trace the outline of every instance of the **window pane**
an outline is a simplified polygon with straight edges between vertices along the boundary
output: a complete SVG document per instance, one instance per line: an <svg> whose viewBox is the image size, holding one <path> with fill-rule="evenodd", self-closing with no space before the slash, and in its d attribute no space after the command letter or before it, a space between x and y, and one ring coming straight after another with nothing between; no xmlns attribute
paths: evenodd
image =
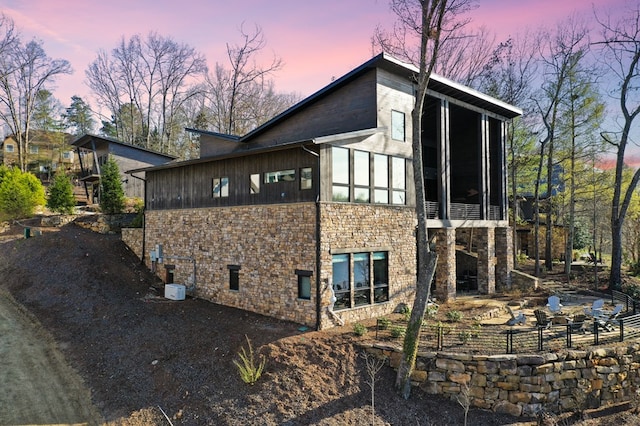
<svg viewBox="0 0 640 426"><path fill-rule="evenodd" d="M14 145L10 144L7 144L6 147L6 152L14 152Z"/></svg>
<svg viewBox="0 0 640 426"><path fill-rule="evenodd" d="M361 186L369 186L369 153L361 151L354 151L354 184Z"/></svg>
<svg viewBox="0 0 640 426"><path fill-rule="evenodd" d="M400 141L405 141L405 114L398 111L392 110L391 115L391 133L392 139Z"/></svg>
<svg viewBox="0 0 640 426"><path fill-rule="evenodd" d="M238 291L239 289L239 270L235 269L230 269L229 272L229 288L232 290Z"/></svg>
<svg viewBox="0 0 640 426"><path fill-rule="evenodd" d="M393 157L392 160L392 170L393 182L392 187L395 189L402 189L402 190L406 189L405 178L405 161L403 158Z"/></svg>
<svg viewBox="0 0 640 426"><path fill-rule="evenodd" d="M266 183L289 182L295 181L295 170L291 169L289 170L285 170L270 172L265 173L265 177L264 182Z"/></svg>
<svg viewBox="0 0 640 426"><path fill-rule="evenodd" d="M406 204L406 193L403 191L393 191L393 204L398 204L402 205Z"/></svg>
<svg viewBox="0 0 640 426"><path fill-rule="evenodd" d="M220 189L220 193L221 197L228 197L229 195L229 181L228 177L222 177L220 181L221 188Z"/></svg>
<svg viewBox="0 0 640 426"><path fill-rule="evenodd" d="M332 199L333 201L344 202L348 202L349 200L349 188L344 186L333 185L332 195Z"/></svg>
<svg viewBox="0 0 640 426"><path fill-rule="evenodd" d="M220 193L221 185L220 178L215 178L213 179L212 180L212 194L214 198L218 198L220 197Z"/></svg>
<svg viewBox="0 0 640 426"><path fill-rule="evenodd" d="M375 203L386 204L390 203L389 202L389 198L388 191L386 190L381 190L377 189L374 191L374 195L375 199L374 198Z"/></svg>
<svg viewBox="0 0 640 426"><path fill-rule="evenodd" d="M302 168L300 171L300 188L301 190L310 189L312 188L312 168Z"/></svg>
<svg viewBox="0 0 640 426"><path fill-rule="evenodd" d="M332 255L332 260L333 288L336 298L334 309L343 309L351 307L350 299L349 262L349 255L347 254Z"/></svg>
<svg viewBox="0 0 640 426"><path fill-rule="evenodd" d="M374 186L377 187L387 188L389 184L388 177L388 158L386 155L376 154L374 156Z"/></svg>
<svg viewBox="0 0 640 426"><path fill-rule="evenodd" d="M370 289L369 258L369 253L357 253L352 256L354 256L354 279L355 291L354 295L355 297L354 301L356 306L362 305L370 303Z"/></svg>
<svg viewBox="0 0 640 426"><path fill-rule="evenodd" d="M355 202L368 203L370 199L370 193L369 188L354 188L354 194Z"/></svg>
<svg viewBox="0 0 640 426"><path fill-rule="evenodd" d="M309 276L298 275L298 297L301 299L305 299L309 300L311 297L311 277Z"/></svg>
<svg viewBox="0 0 640 426"><path fill-rule="evenodd" d="M260 191L260 174L251 174L250 179L250 193L253 194L258 194Z"/></svg>
<svg viewBox="0 0 640 426"><path fill-rule="evenodd" d="M388 301L388 263L387 252L375 252L373 255L373 270L374 292L374 303L379 303Z"/></svg>
<svg viewBox="0 0 640 426"><path fill-rule="evenodd" d="M349 184L349 153L348 149L335 147L332 147L332 169L333 183Z"/></svg>

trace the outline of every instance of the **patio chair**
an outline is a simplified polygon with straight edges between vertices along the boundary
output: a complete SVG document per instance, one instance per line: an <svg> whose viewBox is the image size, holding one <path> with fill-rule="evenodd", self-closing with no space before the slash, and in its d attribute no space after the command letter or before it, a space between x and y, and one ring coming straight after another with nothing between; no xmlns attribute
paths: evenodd
<svg viewBox="0 0 640 426"><path fill-rule="evenodd" d="M610 312L603 312L597 316L594 316L594 318L597 323L599 327L606 331L614 331L615 327L617 324L616 320L619 315L622 311L623 305L619 304Z"/></svg>
<svg viewBox="0 0 640 426"><path fill-rule="evenodd" d="M549 329L552 323L552 320L543 309L537 309L533 311L536 318L536 325L538 328L542 328Z"/></svg>
<svg viewBox="0 0 640 426"><path fill-rule="evenodd" d="M586 334L587 330L587 326L586 322L587 316L584 314L577 314L575 315L574 315L570 322L571 330L573 332L579 332L583 334Z"/></svg>
<svg viewBox="0 0 640 426"><path fill-rule="evenodd" d="M507 309L510 314L511 318L507 321L507 325L512 326L519 324L524 325L526 322L526 317L523 312L519 311L514 312L510 306L507 306Z"/></svg>
<svg viewBox="0 0 640 426"><path fill-rule="evenodd" d="M548 301L547 305L546 305L552 314L558 314L562 312L562 307L564 306L560 303L560 299L558 296L554 295L549 297L548 296Z"/></svg>
<svg viewBox="0 0 640 426"><path fill-rule="evenodd" d="M604 300L602 299L598 299L593 302L591 307L589 308L584 308L584 313L588 316L594 317L599 315L602 311L602 309L604 306Z"/></svg>

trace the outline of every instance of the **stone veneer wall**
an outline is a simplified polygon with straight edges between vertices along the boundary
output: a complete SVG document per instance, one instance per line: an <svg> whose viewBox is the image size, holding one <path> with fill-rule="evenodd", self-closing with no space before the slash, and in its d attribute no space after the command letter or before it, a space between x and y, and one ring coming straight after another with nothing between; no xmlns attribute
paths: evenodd
<svg viewBox="0 0 640 426"><path fill-rule="evenodd" d="M339 250L343 252L388 251L389 283L389 302L336 311L337 315L347 324L391 313L401 304L412 302L415 289L416 247L414 231L417 223L414 208L365 204L321 203L321 271L322 303L321 328L328 328L337 324L329 315L327 309L331 295L329 288L332 274L332 252Z"/></svg>
<svg viewBox="0 0 640 426"><path fill-rule="evenodd" d="M196 288L195 295L217 303L315 327L316 320L315 261L316 252L315 229L315 203L310 203L287 204L170 210L147 210L145 214L146 226L146 246L151 251L158 243L163 245L164 265L175 265L174 282L189 284L192 279L193 261L176 259L190 257L196 261ZM298 294L296 269L313 271L310 300L299 299ZM229 265L239 266L239 291L229 290ZM156 273L164 280L165 271L163 265L157 265Z"/></svg>
<svg viewBox="0 0 640 426"><path fill-rule="evenodd" d="M143 228L121 228L121 236L122 240L129 249L140 259L142 259L144 255L142 252L142 246Z"/></svg>
<svg viewBox="0 0 640 426"><path fill-rule="evenodd" d="M156 244L163 244L164 263L155 267L157 275L164 279L164 265L174 265L174 282L189 284L193 269L192 261L174 258L196 258L196 296L218 303L316 327L316 238L316 203L289 204L172 210L153 210L145 212L147 249L152 250ZM331 294L329 287L332 275L332 249L344 252L389 251L389 302L336 311L336 315L346 324L390 313L402 304L411 302L415 288L415 213L413 208L364 204L320 203L321 225L321 309L320 328L329 328L339 324L328 312ZM298 299L296 269L313 271L311 300ZM240 291L229 290L229 265L240 265Z"/></svg>
<svg viewBox="0 0 640 426"><path fill-rule="evenodd" d="M559 412L577 409L593 408L629 400L640 385L640 343L624 347L602 348L589 351L572 350L555 353L507 355L479 355L444 353L419 353L412 377L412 384L431 394L448 395L455 399L468 385L468 393L472 406L518 416L533 416L543 409L554 412ZM368 352L389 357L392 368L398 368L401 356L401 349L373 345L367 348Z"/></svg>

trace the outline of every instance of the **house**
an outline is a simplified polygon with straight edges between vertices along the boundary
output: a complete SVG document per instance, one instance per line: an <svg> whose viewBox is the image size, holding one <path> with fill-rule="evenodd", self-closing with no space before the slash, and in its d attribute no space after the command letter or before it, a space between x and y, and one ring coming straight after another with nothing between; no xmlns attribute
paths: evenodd
<svg viewBox="0 0 640 426"><path fill-rule="evenodd" d="M101 172L101 166L106 163L110 156L117 164L122 175L123 189L126 197L144 199L144 192L143 175L138 175L139 179L132 179L131 176L124 174L126 170L163 164L174 161L177 157L131 145L109 137L86 134L74 140L72 144L76 149L80 167L79 180L84 186L89 203L98 203L99 197L99 183Z"/></svg>
<svg viewBox="0 0 640 426"><path fill-rule="evenodd" d="M60 132L33 130L30 133L30 140L26 154L26 160L27 170L33 173L45 182L50 179L53 173L57 170L62 167L68 172L73 173L77 171L78 164L74 155L73 148L70 143L73 138L71 134ZM0 154L1 163L8 166L19 165L19 151L18 142L13 135L9 135L3 141L1 145Z"/></svg>
<svg viewBox="0 0 640 426"><path fill-rule="evenodd" d="M411 122L415 88L412 77L417 69L381 53L243 137L190 129L200 135L201 158L129 171L132 176L145 172L146 193L143 247L155 248L146 260L166 282L185 283L196 296L222 304L304 324L321 329L387 314L413 300L416 277L416 218L412 163ZM461 271L456 271L456 241L472 234L477 251L474 274L479 292L491 293L508 286L513 262L507 212L505 137L508 121L522 113L519 109L434 74L425 107L423 141L429 229L439 254L434 291L440 301L455 297Z"/></svg>

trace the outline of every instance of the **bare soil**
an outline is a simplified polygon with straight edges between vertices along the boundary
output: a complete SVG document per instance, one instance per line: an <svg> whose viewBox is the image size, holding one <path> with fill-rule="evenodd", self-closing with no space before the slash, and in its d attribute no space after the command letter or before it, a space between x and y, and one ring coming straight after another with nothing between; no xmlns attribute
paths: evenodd
<svg viewBox="0 0 640 426"><path fill-rule="evenodd" d="M375 385L375 413L371 408L371 390L359 341L349 326L323 332L311 331L294 324L192 298L180 302L161 298L161 284L121 242L119 235L100 235L71 224L60 228L39 228L36 222L27 222L43 234L24 240L22 227L14 225L0 235L0 379L0 424L25 424L194 425L372 425L464 425L464 409L455 401L423 393L415 388L407 401L399 397L394 389L395 372L387 366L378 373ZM234 364L248 337L257 353L266 359L265 373L254 386L243 383ZM517 418L472 408L468 417L468 425L536 425L536 419ZM563 424L633 424L626 406L590 413L599 423L575 423L566 415Z"/></svg>

